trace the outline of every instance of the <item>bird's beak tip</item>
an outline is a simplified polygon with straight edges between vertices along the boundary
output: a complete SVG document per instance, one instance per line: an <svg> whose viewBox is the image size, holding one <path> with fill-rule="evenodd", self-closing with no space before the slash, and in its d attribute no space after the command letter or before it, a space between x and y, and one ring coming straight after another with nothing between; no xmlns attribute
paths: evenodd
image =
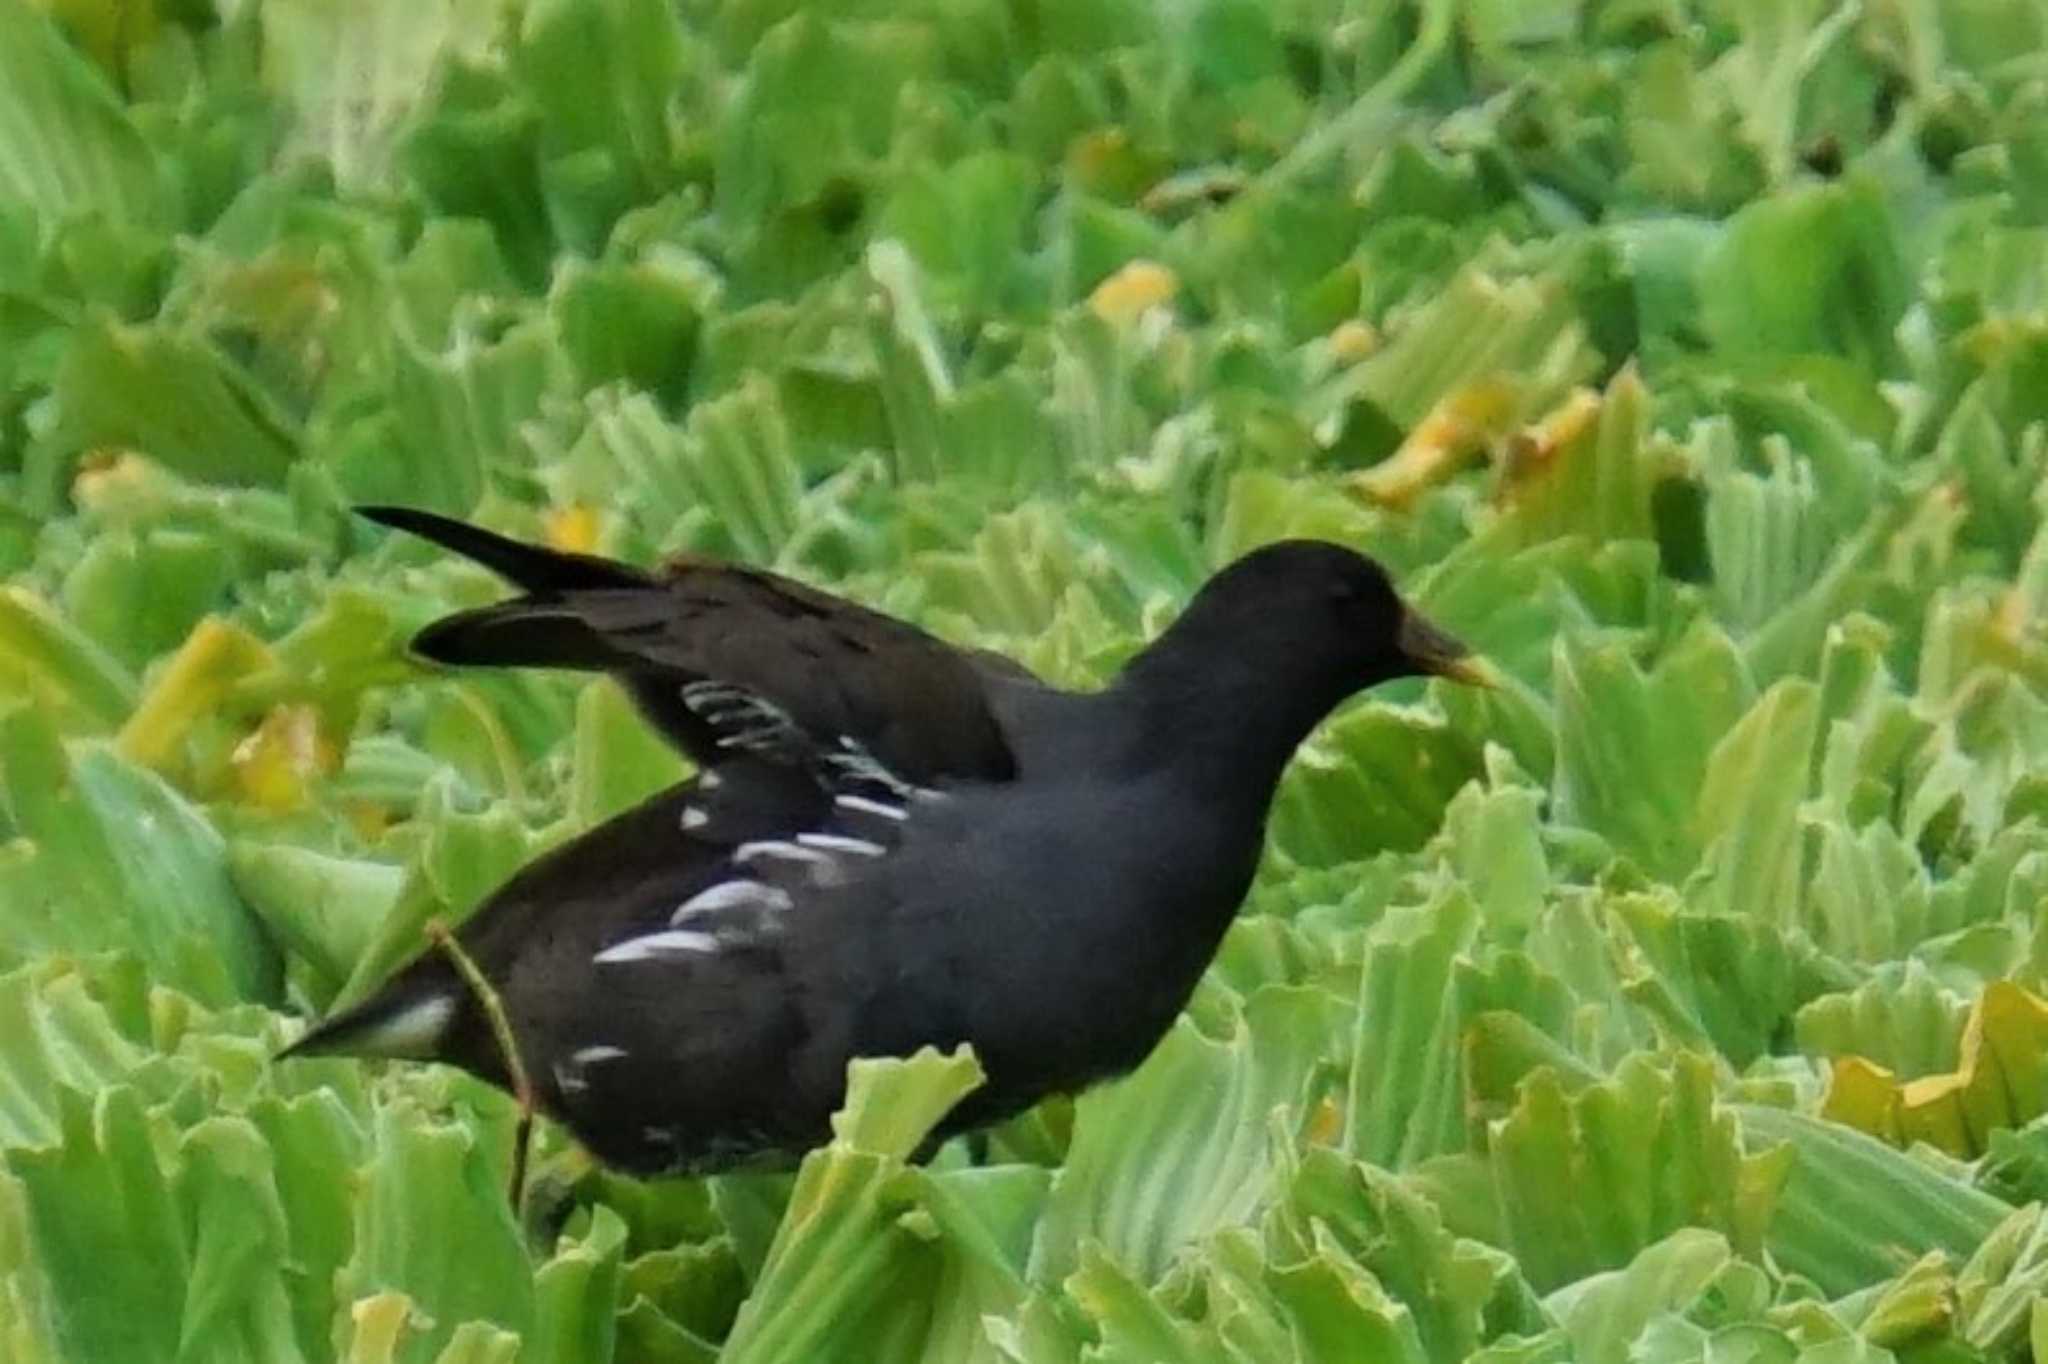
<svg viewBox="0 0 2048 1364"><path fill-rule="evenodd" d="M1462 684L1494 689L1502 686L1503 676L1491 663L1473 652L1460 641L1411 609L1402 624L1399 642L1402 653L1418 673L1442 677Z"/></svg>
<svg viewBox="0 0 2048 1364"><path fill-rule="evenodd" d="M1498 668L1483 657L1475 654L1467 654L1448 661L1433 669L1434 674L1462 684L1497 691L1504 685L1505 678Z"/></svg>

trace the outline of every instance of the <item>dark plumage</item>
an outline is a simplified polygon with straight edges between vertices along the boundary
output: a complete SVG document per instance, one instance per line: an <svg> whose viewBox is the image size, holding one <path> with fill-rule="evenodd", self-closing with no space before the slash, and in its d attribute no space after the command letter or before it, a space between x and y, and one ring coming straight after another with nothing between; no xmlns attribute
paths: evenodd
<svg viewBox="0 0 2048 1364"><path fill-rule="evenodd" d="M1099 694L1055 691L1007 660L953 648L906 624L761 570L685 561L658 573L520 544L428 513L380 508L364 513L483 562L524 589L521 597L440 620L419 636L417 650L439 662L599 669L619 677L652 722L701 764L699 775L542 857L508 881L457 935L501 997L537 1100L605 1161L631 1170L706 1170L799 1153L827 1137L850 1058L973 1043L989 1079L946 1123L949 1133L987 1123L1137 1065L1169 1026L1211 958L1254 873L1273 787L1299 740L1347 695L1390 678L1430 673L1481 680L1466 650L1405 606L1377 563L1332 543L1269 544L1216 574L1172 627ZM507 1067L480 1009L443 953L426 953L367 1001L313 1029L293 1051L431 1056L506 1085Z"/></svg>

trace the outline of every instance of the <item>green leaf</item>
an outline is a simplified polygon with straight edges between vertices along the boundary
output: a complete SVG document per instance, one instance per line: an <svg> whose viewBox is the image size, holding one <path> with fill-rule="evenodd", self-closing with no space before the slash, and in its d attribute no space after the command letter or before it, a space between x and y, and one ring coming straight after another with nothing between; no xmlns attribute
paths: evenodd
<svg viewBox="0 0 2048 1364"><path fill-rule="evenodd" d="M627 1230L616 1214L603 1207L596 1209L588 1233L558 1250L535 1274L535 1326L521 1343L521 1356L551 1364L611 1364L616 1340L616 1314L622 1301L623 1273L622 1257Z"/></svg>
<svg viewBox="0 0 2048 1364"><path fill-rule="evenodd" d="M1624 1062L1612 1078L1568 1096L1554 1071L1538 1071L1524 1083L1517 1109L1493 1129L1491 1152L1504 1232L1523 1272L1539 1290L1558 1288L1602 1270L1618 1268L1680 1227L1709 1228L1714 1244L1753 1255L1762 1247L1794 1158L1787 1149L1744 1151L1735 1112L1715 1100L1712 1062L1697 1054L1679 1053L1666 1069L1639 1055Z"/></svg>
<svg viewBox="0 0 2048 1364"><path fill-rule="evenodd" d="M229 846L229 868L237 891L275 937L292 953L315 968L331 997L365 954L400 893L405 875L401 869L380 863L338 857L284 844L237 842Z"/></svg>
<svg viewBox="0 0 2048 1364"><path fill-rule="evenodd" d="M1475 741L1425 709L1369 701L1328 722L1304 748L1277 795L1271 817L1273 845L1291 860L1304 866L1327 866L1362 858L1386 849L1409 850L1421 847L1437 829L1454 794L1481 771L1481 754Z"/></svg>
<svg viewBox="0 0 2048 1364"><path fill-rule="evenodd" d="M1422 307L1388 346L1331 381L1312 399L1311 422L1330 419L1355 399L1368 402L1404 432L1412 432L1433 410L1466 394L1488 394L1483 407L1494 415L1484 425L1501 433L1553 406L1573 386L1591 377L1598 365L1569 296L1554 279L1500 279L1476 270L1464 272L1439 296Z"/></svg>
<svg viewBox="0 0 2048 1364"><path fill-rule="evenodd" d="M352 192L380 188L388 181L394 145L406 120L430 92L438 63L450 54L479 54L494 33L498 13L488 0L436 0L418 4L403 0L371 0L367 6L343 11L308 0L281 0L266 7L262 27L266 75L285 92L295 111L291 152L325 159L338 185Z"/></svg>
<svg viewBox="0 0 2048 1364"><path fill-rule="evenodd" d="M1828 557L1833 538L1822 514L1823 503L1809 465L1796 459L1783 443L1766 444L1771 466L1762 476L1738 468L1713 471L1706 480L1705 538L1721 618L1752 627L1790 604L1811 584Z"/></svg>
<svg viewBox="0 0 2048 1364"><path fill-rule="evenodd" d="M451 785L444 780L429 788L419 817L425 839L400 891L365 951L356 961L332 1006L336 1010L364 998L398 967L416 955L424 947L423 928L429 919L440 918L453 927L522 866L537 848L512 811L499 804L478 815L457 812Z"/></svg>
<svg viewBox="0 0 2048 1364"><path fill-rule="evenodd" d="M99 214L118 223L153 224L162 220L166 203L159 168L118 97L79 52L61 39L54 23L28 4L12 0L0 5L0 200L24 206L48 226L69 218Z"/></svg>
<svg viewBox="0 0 2048 1364"><path fill-rule="evenodd" d="M98 1093L126 1077L145 1057L137 1039L126 1035L76 971L40 964L18 968L0 976L0 1022L4 1022L4 1087L0 1087L0 1147L40 1146L60 1141L65 1105L80 1095Z"/></svg>
<svg viewBox="0 0 2048 1364"><path fill-rule="evenodd" d="M1800 922L1800 852L1798 815L1817 738L1818 690L1809 682L1791 679L1770 687L1715 746L1702 777L1692 826L1704 851L1699 873L1686 889L1691 902L1717 912L1751 916L1783 928Z"/></svg>
<svg viewBox="0 0 2048 1364"><path fill-rule="evenodd" d="M600 682L588 686L578 695L571 781L571 806L577 826L585 829L636 805L685 778L688 768L672 748L649 728L623 692L613 685Z"/></svg>
<svg viewBox="0 0 2048 1364"><path fill-rule="evenodd" d="M1475 905L1457 892L1438 904L1387 921L1368 950L1359 985L1356 1043L1344 1096L1344 1145L1350 1153L1375 1164L1398 1169L1462 1147L1464 1136L1457 1049L1463 1020L1452 984L1454 960L1470 946L1479 922Z"/></svg>
<svg viewBox="0 0 2048 1364"><path fill-rule="evenodd" d="M354 1171L368 1152L368 1135L336 1088L323 1085L291 1098L267 1094L250 1105L247 1115L267 1140L274 1170L276 1195L285 1217L288 1254L285 1288L290 1297L299 1345L309 1358L318 1359L329 1348L340 1302L337 1296L338 1273L350 1258L355 1239L354 1206L361 1193L353 1178L336 1179L336 1170Z"/></svg>
<svg viewBox="0 0 2048 1364"><path fill-rule="evenodd" d="M670 187L678 176L669 104L688 71L689 40L674 9L656 0L544 0L523 10L513 68L523 95L540 109L544 180L569 242L591 251L619 212Z"/></svg>
<svg viewBox="0 0 2048 1364"><path fill-rule="evenodd" d="M914 1359L944 1294L976 1291L973 1283L943 1272L944 1251L956 1245L930 1211L919 1212L925 1177L906 1169L905 1161L948 1110L982 1082L981 1066L965 1048L945 1057L927 1047L907 1060L862 1060L851 1063L847 1101L834 1119L835 1140L806 1158L774 1243L719 1357L728 1362L850 1355Z"/></svg>
<svg viewBox="0 0 2048 1364"><path fill-rule="evenodd" d="M1954 1068L1969 1001L1943 988L1920 962L1909 960L1901 968L1885 970L1851 991L1826 994L1802 1006L1794 1017L1795 1037L1801 1052L1828 1057L1861 1056L1908 1079Z"/></svg>
<svg viewBox="0 0 2048 1364"><path fill-rule="evenodd" d="M1418 1362L1429 1357L1409 1315L1368 1275L1344 1265L1344 1261L1327 1256L1277 1271L1273 1276L1275 1293L1292 1313L1295 1335L1320 1357L1337 1357L1340 1351L1362 1347L1371 1358Z"/></svg>
<svg viewBox="0 0 2048 1364"><path fill-rule="evenodd" d="M1347 1161L1329 1150L1311 1150L1304 1156L1281 1203L1267 1223L1275 1280L1301 1273L1302 1261L1317 1258L1351 1263L1367 1273L1408 1316L1416 1338L1430 1359L1464 1359L1482 1342L1507 1330L1534 1330L1543 1322L1533 1295L1506 1253L1447 1233L1435 1208L1408 1185L1366 1164ZM1281 1294L1298 1305L1302 1299L1291 1292Z"/></svg>
<svg viewBox="0 0 2048 1364"><path fill-rule="evenodd" d="M877 235L900 240L924 278L933 282L946 306L974 313L992 312L1025 282L1019 278L1037 187L1035 166L1018 155L981 151L950 166L919 167L902 182L878 217Z"/></svg>
<svg viewBox="0 0 2048 1364"><path fill-rule="evenodd" d="M377 1114L360 1196L355 1205L354 1254L340 1272L340 1292L345 1302L382 1292L404 1294L428 1320L393 1358L410 1361L429 1361L466 1323L487 1322L517 1334L529 1331L535 1318L535 1289L525 1251L505 1195L502 1162L484 1155L475 1133L402 1102L385 1106Z"/></svg>
<svg viewBox="0 0 2048 1364"><path fill-rule="evenodd" d="M8 1167L25 1191L30 1225L41 1269L48 1282L57 1335L68 1359L176 1360L192 1256L176 1198L154 1151L142 1104L133 1088L119 1086L101 1090L93 1101L71 1090L62 1095L61 1135L56 1146L9 1152Z"/></svg>
<svg viewBox="0 0 2048 1364"><path fill-rule="evenodd" d="M1753 918L1686 913L1670 900L1648 896L1624 896L1611 901L1612 911L1625 927L1628 942L1621 980L1630 1000L1655 1017L1678 1046L1715 1049L1739 1070L1775 1049L1795 1010L1826 984L1846 983L1840 969L1826 970L1800 942Z"/></svg>
<svg viewBox="0 0 2048 1364"><path fill-rule="evenodd" d="M180 1358L235 1357L287 1360L301 1358L282 1266L288 1253L286 1215L273 1178L271 1152L257 1128L240 1118L220 1117L203 1122L185 1132L177 1194L191 1220L191 1265L178 1341Z"/></svg>
<svg viewBox="0 0 2048 1364"><path fill-rule="evenodd" d="M587 389L621 381L655 395L671 408L680 406L689 384L705 290L697 272L655 256L630 265L609 263L565 269L555 280L551 301L564 349L576 369L576 382Z"/></svg>
<svg viewBox="0 0 2048 1364"><path fill-rule="evenodd" d="M11 696L34 702L65 728L95 733L108 733L125 721L137 702L137 681L115 660L40 599L22 588L0 589L0 682Z"/></svg>
<svg viewBox="0 0 2048 1364"><path fill-rule="evenodd" d="M180 475L204 482L279 487L299 449L299 433L281 405L243 370L203 338L156 323L133 326L92 320L73 330L56 382L58 421L49 439L51 456L65 468L79 455L98 447L133 448Z"/></svg>
<svg viewBox="0 0 2048 1364"><path fill-rule="evenodd" d="M1698 807L1716 746L1751 704L1751 688L1732 642L1719 630L1701 624L1645 675L1618 644L1590 647L1567 636L1557 644L1556 667L1558 765L1555 796L1560 819L1596 830L1654 875L1675 879L1691 868L1702 844Z"/></svg>
<svg viewBox="0 0 2048 1364"><path fill-rule="evenodd" d="M393 501L464 516L476 509L497 467L511 462L507 453L519 450L520 426L536 416L544 399L562 387L564 364L551 329L536 322L515 326L494 342L482 345L462 336L438 353L401 338L390 388L390 413L399 425L396 445L353 446L342 451L336 470L349 494L363 501Z"/></svg>
<svg viewBox="0 0 2048 1364"><path fill-rule="evenodd" d="M0 718L0 788L13 829L34 844L7 867L14 891L33 914L12 916L8 925L18 947L79 952L119 947L137 952L160 978L212 1003L276 998L280 962L232 885L224 842L205 817L156 776L125 761L103 745L85 744L70 753L34 711L16 710Z"/></svg>
<svg viewBox="0 0 2048 1364"><path fill-rule="evenodd" d="M65 579L64 598L67 613L94 639L129 668L139 668L182 641L226 590L232 570L229 551L221 539L175 530L166 530L142 536L106 534L92 540L83 558Z"/></svg>
<svg viewBox="0 0 2048 1364"><path fill-rule="evenodd" d="M800 9L764 34L748 55L742 80L719 130L714 177L717 210L726 223L753 228L777 205L806 205L820 198L832 183L859 170L887 150L895 127L897 92L937 68L940 55L930 30L923 25L857 26Z"/></svg>
<svg viewBox="0 0 2048 1364"><path fill-rule="evenodd" d="M1499 749L1488 749L1488 785L1472 783L1459 792L1446 809L1439 841L1447 861L1459 879L1470 888L1484 922L1500 941L1513 944L1538 914L1552 878L1542 838L1543 793L1526 783L1519 773L1508 774Z"/></svg>
<svg viewBox="0 0 2048 1364"><path fill-rule="evenodd" d="M1747 1146L1787 1146L1796 1156L1765 1238L1768 1248L1790 1271L1808 1276L1827 1293L1840 1294L1867 1287L1901 1272L1923 1252L1939 1249L1959 1258L1970 1256L2011 1210L2005 1203L1851 1128L1789 1112L1752 1105L1734 1105Z"/></svg>
<svg viewBox="0 0 2048 1364"><path fill-rule="evenodd" d="M737 391L693 408L677 450L691 502L711 508L742 559L763 564L774 563L799 527L803 489L787 425L768 385L757 378L743 384Z"/></svg>
<svg viewBox="0 0 2048 1364"><path fill-rule="evenodd" d="M1842 184L1795 188L1754 202L1736 214L1719 244L1702 262L1700 287L1704 327L1716 347L1732 355L1786 355L1807 352L1839 353L1880 374L1889 370L1897 350L1892 330L1906 306L1909 284L1889 206L1876 183L1859 177Z"/></svg>
<svg viewBox="0 0 2048 1364"><path fill-rule="evenodd" d="M1031 1277L1039 1283L1055 1283L1079 1265L1084 1245L1095 1244L1144 1283L1155 1283L1185 1248L1214 1229L1249 1221L1261 1204L1273 1165L1276 1109L1282 1132L1303 1124L1327 1033L1341 1014L1338 1001L1317 989L1268 987L1253 993L1226 1039L1211 1040L1183 1017L1133 1076L1083 1095L1076 1103L1074 1134L1032 1247Z"/></svg>
<svg viewBox="0 0 2048 1364"><path fill-rule="evenodd" d="M1546 1308L1561 1321L1572 1344L1574 1358L1592 1364L1626 1364L1639 1334L1660 1314L1690 1304L1731 1264L1731 1247L1721 1235L1697 1228L1685 1228L1643 1249L1625 1268L1589 1277L1546 1299Z"/></svg>
<svg viewBox="0 0 2048 1364"><path fill-rule="evenodd" d="M2016 1347L2027 1337L2033 1306L2048 1285L2048 1230L2043 1227L2043 1209L2038 1204L2015 1212L1993 1232L1957 1275L1956 1288L1963 1338L1979 1349L1992 1353Z"/></svg>
<svg viewBox="0 0 2048 1364"><path fill-rule="evenodd" d="M901 1160L909 1158L948 1111L983 1082L983 1072L970 1050L962 1048L946 1055L925 1047L909 1059L884 1058L858 1061L850 1067L847 1098L832 1120L835 1143L857 1152Z"/></svg>

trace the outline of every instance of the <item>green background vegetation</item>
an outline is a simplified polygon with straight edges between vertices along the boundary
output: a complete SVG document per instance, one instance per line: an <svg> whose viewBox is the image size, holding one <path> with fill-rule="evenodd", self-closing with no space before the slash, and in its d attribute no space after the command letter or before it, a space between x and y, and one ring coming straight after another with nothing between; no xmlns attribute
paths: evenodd
<svg viewBox="0 0 2048 1364"><path fill-rule="evenodd" d="M1251 1361L1941 1361L2048 1355L2048 637L2048 8L2034 0L527 0L0 0L0 1011L0 1356L11 1361ZM1274 809L1270 865L1189 1012L1137 1076L999 1130L986 1163L904 1161L975 1068L934 1055L864 1067L837 1136L796 1175L640 1184L583 1171L556 1145L529 1225L504 1204L508 1104L452 1072L266 1059L307 1014L358 994L526 859L681 774L607 684L550 675L434 675L404 656L413 628L500 590L480 571L351 519L359 500L402 501L641 561L683 549L777 565L1082 685L1105 677L1219 564L1270 537L1317 534L1367 549L1514 678L1499 694L1398 686L1346 710L1307 744Z"/></svg>

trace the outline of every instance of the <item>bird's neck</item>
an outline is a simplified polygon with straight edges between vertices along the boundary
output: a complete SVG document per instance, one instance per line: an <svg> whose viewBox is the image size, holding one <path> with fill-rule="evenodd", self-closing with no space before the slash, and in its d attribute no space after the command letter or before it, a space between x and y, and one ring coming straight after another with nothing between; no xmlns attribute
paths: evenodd
<svg viewBox="0 0 2048 1364"><path fill-rule="evenodd" d="M1180 781L1218 802L1254 805L1263 813L1283 770L1298 746L1349 690L1300 667L1289 668L1285 656L1260 658L1175 647L1169 636L1131 664L1114 689L1130 709L1134 759L1169 770Z"/></svg>

